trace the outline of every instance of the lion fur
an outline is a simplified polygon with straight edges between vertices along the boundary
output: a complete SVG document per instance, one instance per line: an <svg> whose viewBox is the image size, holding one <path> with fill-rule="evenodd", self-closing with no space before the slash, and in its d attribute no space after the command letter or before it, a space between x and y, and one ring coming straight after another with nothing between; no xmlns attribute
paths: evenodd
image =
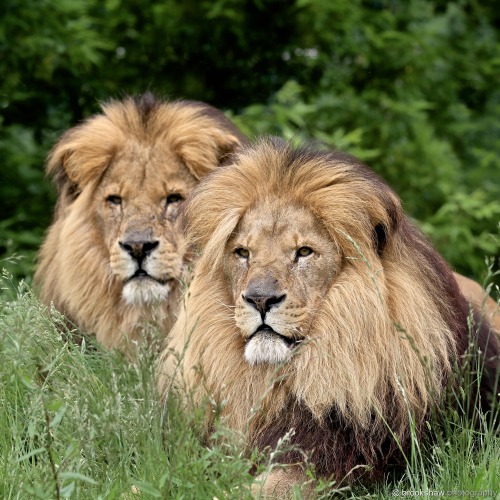
<svg viewBox="0 0 500 500"><path fill-rule="evenodd" d="M200 255L185 302L162 353L159 366L159 389L165 398L173 382L198 405L209 399L222 407L224 424L243 436L249 446L272 449L285 434L292 431L291 443L309 453L319 475L337 479L380 476L390 464L400 459L400 451L408 452L412 421L419 436L432 408L441 405L446 387L470 343L467 323L468 306L447 264L404 213L399 198L376 174L348 155L338 152L316 151L306 148L295 149L281 140L267 138L235 155L231 166L212 174L196 188L182 209L184 228L191 244ZM264 365L251 366L243 360L244 342L234 322L230 285L225 277L224 251L241 218L252 207L277 199L282 206L305 206L324 226L343 255L343 267L313 319L310 341L288 362L278 368ZM498 363L499 346L485 322L480 323L476 339L483 354L484 376L478 389L483 401L491 400ZM292 451L279 458L285 463L301 463L302 454ZM207 430L211 429L213 412L207 412ZM370 468L353 471L359 465Z"/></svg>
<svg viewBox="0 0 500 500"><path fill-rule="evenodd" d="M177 176L187 189L193 186L204 176L223 162L225 156L246 140L221 112L206 104L192 101L162 101L148 93L139 98L129 97L123 100L112 100L102 105L102 111L64 133L49 155L46 165L47 174L54 179L58 192L57 204L53 221L40 251L35 280L42 301L48 305L52 304L83 332L95 334L98 341L108 348L121 347L127 342L140 340L145 334L145 325L154 322L164 334L173 322L180 296L180 282L185 248L180 233L173 224L163 224L161 238L168 242L170 253L164 252L165 266L171 267L177 280L165 301L158 307L126 304L121 296L122 284L110 271L110 248L95 212L98 202L97 193L112 164L117 161L125 162L129 171L124 176L140 174L139 170L154 161L164 171L166 180L170 176ZM133 190L137 195L141 188L138 184Z"/></svg>

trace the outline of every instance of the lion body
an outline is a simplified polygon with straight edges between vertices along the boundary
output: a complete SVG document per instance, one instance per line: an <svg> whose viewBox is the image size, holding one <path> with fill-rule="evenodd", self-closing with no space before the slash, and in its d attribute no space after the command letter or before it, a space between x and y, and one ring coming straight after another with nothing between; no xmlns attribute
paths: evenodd
<svg viewBox="0 0 500 500"><path fill-rule="evenodd" d="M490 297L480 284L473 280L457 273L453 273L456 280L462 293L471 304L478 310L482 312L487 320L500 336L500 306L494 299Z"/></svg>
<svg viewBox="0 0 500 500"><path fill-rule="evenodd" d="M48 305L52 304L83 332L95 334L98 341L108 348L125 348L125 344L143 340L151 323L165 333L172 325L179 300L184 264L185 248L182 236L175 226L177 212L182 201L203 176L218 166L225 155L230 152L245 139L222 113L202 103L184 101L162 102L147 94L140 99L129 98L123 101L111 101L103 106L103 112L65 133L53 149L47 163L47 172L55 178L58 189L58 199L53 221L40 252L35 282L40 289L41 300Z"/></svg>
<svg viewBox="0 0 500 500"><path fill-rule="evenodd" d="M432 407L439 405L454 365L469 346L467 322L468 305L447 265L402 211L399 199L374 173L346 154L294 150L278 140L265 140L236 156L233 165L212 175L196 189L183 209L185 229L190 242L201 253L186 300L160 359L159 388L165 397L173 381L196 405L210 400L220 407L225 424L244 437L249 447L272 448L289 432L290 442L307 454L321 476L337 478L377 477L400 458L399 445L406 452L410 441L410 412L419 436ZM498 361L498 342L488 334L488 326L483 323L476 339L482 352L488 352L480 393L484 402L490 397ZM292 449L278 459L284 464L301 464L302 453ZM214 411L207 413L207 431L211 428ZM278 491L285 491L292 486L281 482ZM272 476L265 484L275 485L279 478ZM297 482L296 470L287 476Z"/></svg>

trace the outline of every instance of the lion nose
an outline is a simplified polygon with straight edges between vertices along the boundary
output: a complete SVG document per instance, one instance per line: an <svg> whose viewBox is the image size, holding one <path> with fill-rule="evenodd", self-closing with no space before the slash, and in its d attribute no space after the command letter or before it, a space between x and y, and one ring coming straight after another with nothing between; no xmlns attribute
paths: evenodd
<svg viewBox="0 0 500 500"><path fill-rule="evenodd" d="M140 263L143 259L153 251L159 245L159 241L136 241L130 240L123 242L119 242L120 247L128 253L135 259Z"/></svg>
<svg viewBox="0 0 500 500"><path fill-rule="evenodd" d="M242 296L245 301L252 306L260 313L263 320L267 312L275 305L277 305L284 301L286 294L280 295L263 295L251 294L247 294Z"/></svg>

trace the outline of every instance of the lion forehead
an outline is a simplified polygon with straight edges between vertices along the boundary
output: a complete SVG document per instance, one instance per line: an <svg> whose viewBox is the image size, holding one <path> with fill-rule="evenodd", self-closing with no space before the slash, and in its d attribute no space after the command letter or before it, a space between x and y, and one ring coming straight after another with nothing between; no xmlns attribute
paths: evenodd
<svg viewBox="0 0 500 500"><path fill-rule="evenodd" d="M229 250L239 246L244 246L269 258L283 259L284 255L293 253L302 246L313 246L324 254L336 252L337 245L319 218L307 207L277 200L273 202L264 201L255 205L245 213L228 243Z"/></svg>
<svg viewBox="0 0 500 500"><path fill-rule="evenodd" d="M197 185L197 180L174 152L164 145L132 143L128 145L119 152L109 166L101 179L100 186L112 185L117 188L122 187L126 188L130 194L138 192L173 191L182 191L185 196Z"/></svg>

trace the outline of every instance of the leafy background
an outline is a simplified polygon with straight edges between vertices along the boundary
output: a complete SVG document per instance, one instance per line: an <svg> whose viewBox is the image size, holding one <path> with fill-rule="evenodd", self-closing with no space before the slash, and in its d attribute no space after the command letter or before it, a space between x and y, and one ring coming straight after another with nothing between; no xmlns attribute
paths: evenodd
<svg viewBox="0 0 500 500"><path fill-rule="evenodd" d="M456 270L480 280L486 272L485 255L498 269L500 204L500 52L499 33L500 11L495 0L334 0L183 0L2 0L0 12L0 260L16 278L31 279L36 251L51 218L55 193L43 175L43 160L61 132L98 110L101 100L149 91L168 98L182 97L203 100L223 109L251 138L264 133L278 134L291 139L313 139L357 155L383 176L398 192L408 213L417 220Z"/></svg>

